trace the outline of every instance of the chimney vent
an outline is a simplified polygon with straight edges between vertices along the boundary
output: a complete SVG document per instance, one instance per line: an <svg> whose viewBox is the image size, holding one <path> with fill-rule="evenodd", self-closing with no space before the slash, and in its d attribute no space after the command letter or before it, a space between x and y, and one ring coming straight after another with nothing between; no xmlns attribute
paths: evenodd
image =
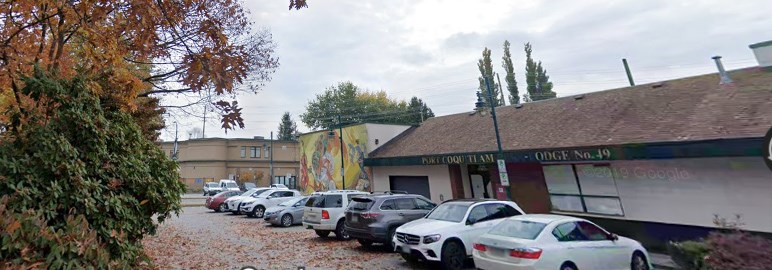
<svg viewBox="0 0 772 270"><path fill-rule="evenodd" d="M720 84L729 84L733 83L733 82L726 71L725 70L721 61L722 56L715 56L711 58L715 61L720 77Z"/></svg>
<svg viewBox="0 0 772 270"><path fill-rule="evenodd" d="M254 136L254 139L257 140L264 140L264 136Z"/></svg>
<svg viewBox="0 0 772 270"><path fill-rule="evenodd" d="M753 52L760 67L766 68L767 67L772 67L772 40L749 45L749 47Z"/></svg>

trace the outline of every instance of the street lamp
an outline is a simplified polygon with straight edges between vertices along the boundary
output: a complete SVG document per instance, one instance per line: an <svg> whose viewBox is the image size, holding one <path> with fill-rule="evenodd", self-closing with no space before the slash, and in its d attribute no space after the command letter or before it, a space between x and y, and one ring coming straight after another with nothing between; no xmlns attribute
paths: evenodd
<svg viewBox="0 0 772 270"><path fill-rule="evenodd" d="M502 147L495 108L495 104L493 102L493 96L488 76L484 76L484 79L487 91L487 104L482 99L482 93L478 91L477 94L478 99L474 106L476 106L475 110L480 113L480 116L484 116L487 110L486 106L489 105L494 126L498 151L497 161L499 169L499 174L500 184L505 187L507 199L512 200L509 187L508 175Z"/></svg>
<svg viewBox="0 0 772 270"><path fill-rule="evenodd" d="M345 183L344 158L343 143L341 119L339 114L337 117L338 122L339 134L340 149L341 161L341 171L342 185L342 189L345 190L346 188ZM328 134L329 139L333 139L335 138L335 134L333 130L331 129Z"/></svg>

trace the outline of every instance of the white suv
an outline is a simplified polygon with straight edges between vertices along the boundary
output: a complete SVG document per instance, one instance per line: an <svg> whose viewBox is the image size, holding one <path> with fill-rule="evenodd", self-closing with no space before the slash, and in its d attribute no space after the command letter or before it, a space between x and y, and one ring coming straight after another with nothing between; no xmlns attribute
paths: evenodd
<svg viewBox="0 0 772 270"><path fill-rule="evenodd" d="M262 193L256 196L243 199L239 205L239 209L250 217L264 218L265 209L276 206L281 203L294 198L301 196L300 192L294 190L280 189L274 189Z"/></svg>
<svg viewBox="0 0 772 270"><path fill-rule="evenodd" d="M414 262L419 259L427 261L440 261L443 269L462 269L466 260L472 255L473 244L476 239L505 218L524 214L521 208L515 203L511 201L505 201L474 199L460 199L447 201L437 206L423 218L412 221L397 228L392 242L395 249L407 262Z"/></svg>
<svg viewBox="0 0 772 270"><path fill-rule="evenodd" d="M368 195L371 193L355 190L339 190L335 191L330 191L313 193L307 202L304 210L303 221L303 226L309 229L315 230L316 234L321 237L327 237L330 233L334 231L337 239L342 240L349 240L350 236L345 231L344 221L345 217L345 210L348 206L352 198L358 196Z"/></svg>
<svg viewBox="0 0 772 270"><path fill-rule="evenodd" d="M261 187L263 188L254 188L249 190L238 196L234 196L230 197L224 201L227 210L238 215L243 213L239 208L241 201L248 198L255 197L263 193L275 188Z"/></svg>

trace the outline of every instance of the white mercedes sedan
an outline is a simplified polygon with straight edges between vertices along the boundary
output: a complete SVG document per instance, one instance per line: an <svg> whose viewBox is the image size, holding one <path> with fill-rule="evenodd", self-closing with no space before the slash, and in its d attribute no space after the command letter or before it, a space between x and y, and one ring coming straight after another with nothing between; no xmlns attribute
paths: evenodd
<svg viewBox="0 0 772 270"><path fill-rule="evenodd" d="M544 269L576 270L581 269L623 269L646 270L652 269L646 249L637 241L610 233L587 220L567 216L534 214L510 217L492 227L490 231L478 238L473 245L473 257L476 268L488 270L509 269L519 270Z"/></svg>

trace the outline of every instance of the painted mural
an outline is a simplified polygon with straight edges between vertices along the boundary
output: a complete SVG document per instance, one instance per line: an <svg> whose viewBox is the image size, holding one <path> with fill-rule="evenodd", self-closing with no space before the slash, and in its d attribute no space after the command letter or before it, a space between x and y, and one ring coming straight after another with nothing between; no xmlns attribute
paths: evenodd
<svg viewBox="0 0 772 270"><path fill-rule="evenodd" d="M339 130L333 130L334 135L330 136L330 131L322 131L303 135L299 138L301 151L300 164L300 174L299 189L305 193L310 193L316 191L322 191L342 189L353 189L365 191L369 191L371 175L369 169L364 167L363 161L366 154L367 131L365 124L343 128L343 145L341 145L339 137ZM345 188L343 184L341 173L341 162L343 162L343 170L345 174Z"/></svg>

